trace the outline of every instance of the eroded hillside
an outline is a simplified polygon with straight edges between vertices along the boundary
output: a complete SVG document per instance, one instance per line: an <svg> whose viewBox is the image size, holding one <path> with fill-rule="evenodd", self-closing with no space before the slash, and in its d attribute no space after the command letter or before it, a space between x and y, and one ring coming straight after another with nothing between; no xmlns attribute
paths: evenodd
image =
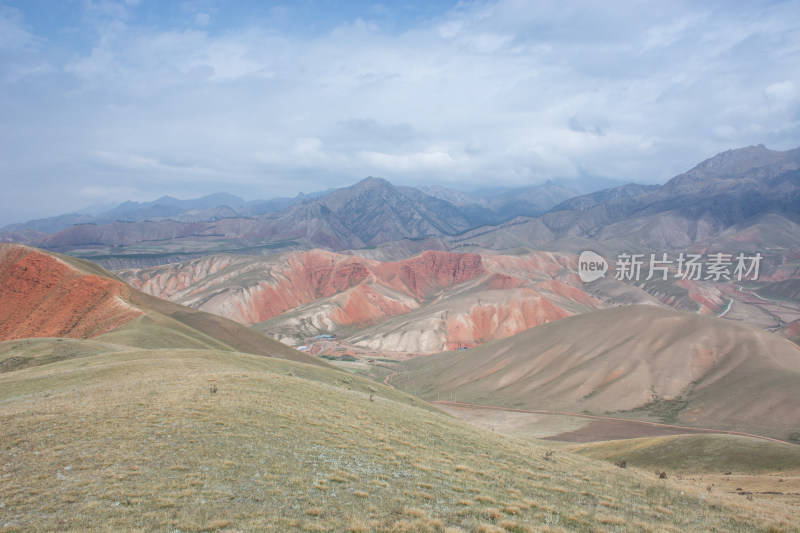
<svg viewBox="0 0 800 533"><path fill-rule="evenodd" d="M0 337L0 341L32 337L56 337L89 338L98 336L121 326L144 313L125 301L129 294L129 289L123 282L84 271L51 255L41 253L34 249L17 245L0 244Z"/></svg>
<svg viewBox="0 0 800 533"><path fill-rule="evenodd" d="M293 344L324 332L347 336L360 346L395 352L430 352L477 344L514 334L534 326L587 310L604 307L602 302L582 291L574 274L575 258L564 254L535 253L519 256L493 256L429 251L411 258L394 262L383 262L318 250L263 258L220 256L148 269L123 271L119 274L134 286L151 294L239 321ZM364 328L378 328L367 343ZM413 331L425 331L424 335L415 337Z"/></svg>

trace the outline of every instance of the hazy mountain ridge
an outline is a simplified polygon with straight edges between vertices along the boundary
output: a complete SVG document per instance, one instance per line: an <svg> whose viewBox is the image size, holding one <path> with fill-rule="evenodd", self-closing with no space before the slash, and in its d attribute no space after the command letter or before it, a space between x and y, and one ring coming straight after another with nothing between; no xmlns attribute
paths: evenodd
<svg viewBox="0 0 800 533"><path fill-rule="evenodd" d="M460 236L455 243L501 249L513 246L556 246L568 239L585 239L614 246L638 246L647 249L680 249L715 238L734 226L742 228L766 215L778 215L792 221L800 221L800 148L783 152L770 150L761 145L721 153L656 188L624 186L616 191L612 190L572 199L538 218L519 218L512 228L508 223L499 226L473 229ZM609 197L598 204L596 197Z"/></svg>
<svg viewBox="0 0 800 533"><path fill-rule="evenodd" d="M12 224L0 229L2 233L26 230L34 230L45 234L56 233L77 224L107 224L115 222L134 222L170 220L180 222L211 222L225 218L249 217L277 212L297 203L318 197L326 193L299 194L293 198L276 198L265 200L246 201L240 197L227 193L217 193L193 199L181 200L167 195L148 202L127 201L110 208L86 209L79 212Z"/></svg>
<svg viewBox="0 0 800 533"><path fill-rule="evenodd" d="M440 235L453 235L471 227L470 221L453 205L408 187L395 187L380 178L368 178L352 186L317 197L305 195L280 211L243 217L230 208L208 207L193 211L183 211L168 219L130 221L118 220L108 223L92 222L103 218L81 218L81 224L71 226L58 232L44 235L36 231L15 227L1 235L0 239L15 240L49 249L67 252L79 249L97 250L101 253L121 253L113 248L138 245L151 246L168 258L171 241L181 244L176 249L186 254L187 249L202 254L211 246L245 247L251 245L271 245L289 241L289 247L299 246L307 248L319 247L337 250L359 248L402 239L416 239ZM136 212L150 214L155 210L161 214L176 209L170 199L166 204L140 206ZM125 205L113 211L118 214L131 213L131 205ZM53 221L31 223L42 228ZM142 251L132 251L133 256ZM204 207L193 203L192 207Z"/></svg>
<svg viewBox="0 0 800 533"><path fill-rule="evenodd" d="M551 211L574 210L585 210L607 202L627 198L635 197L658 189L659 185L644 185L632 183L620 186L570 198L552 207Z"/></svg>
<svg viewBox="0 0 800 533"><path fill-rule="evenodd" d="M778 152L760 145L721 153L660 186L629 184L576 197L558 184L549 183L524 190L487 190L483 201L438 186L427 190L438 197L410 187L397 187L380 178L368 178L354 185L318 195L298 196L279 212L255 213L267 205L261 204L244 217L247 207L204 207L230 195L212 196L170 219L73 225L57 233L44 235L38 230L19 226L0 234L0 240L20 242L94 259L108 266L152 265L221 252L268 254L283 250L322 248L333 250L357 250L405 240L442 239L434 245L440 249L443 242L452 249L475 247L491 250L531 249L572 250L599 242L613 251L629 249L679 250L697 245L714 246L714 239L727 239L733 227L742 235L769 216L783 217L790 223L800 223L800 149ZM168 211L186 203L166 197L157 205L121 205L115 210L119 215L141 208ZM514 215L527 209L536 211L550 204L551 210L538 217ZM487 220L507 219L502 224L486 225ZM59 224L86 219L65 217ZM790 237L784 243L800 243L800 237Z"/></svg>
<svg viewBox="0 0 800 533"><path fill-rule="evenodd" d="M500 223L518 216L526 216L533 217L542 215L557 205L579 194L575 189L549 181L544 184L521 188L484 189L471 192L458 191L440 186L420 187L424 192L458 206L468 217L474 226Z"/></svg>

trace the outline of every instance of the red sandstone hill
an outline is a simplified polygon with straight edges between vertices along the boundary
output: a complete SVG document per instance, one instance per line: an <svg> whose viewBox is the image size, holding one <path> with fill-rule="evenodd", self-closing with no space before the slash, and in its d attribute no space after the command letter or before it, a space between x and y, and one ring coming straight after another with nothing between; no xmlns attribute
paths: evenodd
<svg viewBox="0 0 800 533"><path fill-rule="evenodd" d="M148 293L239 321L291 343L325 332L351 336L360 346L381 351L430 352L463 346L472 346L492 339L509 336L536 325L605 305L582 291L574 275L574 257L555 253L535 253L519 256L490 256L432 251L401 261L384 262L319 250L266 257L214 256L184 263L120 272L121 276L135 287ZM368 339L358 331L371 327Z"/></svg>
<svg viewBox="0 0 800 533"><path fill-rule="evenodd" d="M208 348L264 355L318 364L318 360L275 341L251 329L221 317L183 307L137 291L112 274L88 262L16 244L0 244L0 342L27 338L64 337L76 339L94 339L118 345L145 348Z"/></svg>
<svg viewBox="0 0 800 533"><path fill-rule="evenodd" d="M81 270L59 258L31 248L0 243L0 341L31 337L55 337L88 338L95 337L125 324L144 312L126 303L131 289L121 281Z"/></svg>

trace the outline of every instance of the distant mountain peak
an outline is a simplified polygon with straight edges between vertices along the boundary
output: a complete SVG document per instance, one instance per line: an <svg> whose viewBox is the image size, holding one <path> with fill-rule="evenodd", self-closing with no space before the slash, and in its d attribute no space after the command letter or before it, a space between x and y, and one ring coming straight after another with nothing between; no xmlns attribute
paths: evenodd
<svg viewBox="0 0 800 533"><path fill-rule="evenodd" d="M730 150L718 154L700 163L690 170L669 180L663 187L664 192L683 194L699 194L699 188L707 187L716 182L733 184L755 178L760 182L767 176L777 176L784 172L800 169L800 161L797 150L783 151L770 150L760 143L759 145Z"/></svg>
<svg viewBox="0 0 800 533"><path fill-rule="evenodd" d="M775 163L784 158L784 153L766 148L762 143L758 145L729 150L718 154L698 164L692 171L700 171L711 174L717 177L732 177L737 176L751 169Z"/></svg>
<svg viewBox="0 0 800 533"><path fill-rule="evenodd" d="M159 198L154 201L149 202L155 205L174 205L180 202L180 200L174 197L166 195Z"/></svg>
<svg viewBox="0 0 800 533"><path fill-rule="evenodd" d="M383 188L394 187L391 183L384 178L369 176L352 186L353 189L368 189Z"/></svg>

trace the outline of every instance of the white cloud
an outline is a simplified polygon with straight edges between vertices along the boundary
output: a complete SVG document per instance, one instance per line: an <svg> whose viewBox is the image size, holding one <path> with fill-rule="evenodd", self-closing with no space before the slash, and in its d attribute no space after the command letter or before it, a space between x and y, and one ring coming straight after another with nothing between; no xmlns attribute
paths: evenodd
<svg viewBox="0 0 800 533"><path fill-rule="evenodd" d="M447 151L433 150L432 151L401 154L393 154L377 152L364 151L357 154L365 163L378 169L385 173L405 175L409 172L426 173L448 171L453 165L453 159Z"/></svg>
<svg viewBox="0 0 800 533"><path fill-rule="evenodd" d="M777 102L792 102L798 100L798 85L794 81L788 80L771 84L765 88L764 93L769 100Z"/></svg>
<svg viewBox="0 0 800 533"><path fill-rule="evenodd" d="M180 13L181 23L136 18L148 3L88 2L80 30L91 42L55 43L56 33L39 33L27 25L23 10L0 9L0 49L13 51L0 67L0 138L14 141L0 144L0 175L74 180L77 190L110 179L135 183L138 191L161 185L193 194L191 175L197 185L257 197L324 189L376 174L398 183L449 180L469 186L530 183L550 178L589 174L639 181L665 180L721 150L763 142L772 148L787 149L797 144L800 109L800 11L788 4L591 2L535 2L502 0L459 3L446 13L415 21L397 32L386 19L400 11L375 4L341 20L299 20L298 7L290 5L232 24L224 22L234 6L197 7Z"/></svg>
<svg viewBox="0 0 800 533"><path fill-rule="evenodd" d="M211 16L207 13L203 12L200 12L195 15L194 21L195 25L202 27L208 26L211 20Z"/></svg>
<svg viewBox="0 0 800 533"><path fill-rule="evenodd" d="M39 47L41 43L41 39L37 37L27 29L26 29L19 10L0 5L0 50L12 50L22 48Z"/></svg>

